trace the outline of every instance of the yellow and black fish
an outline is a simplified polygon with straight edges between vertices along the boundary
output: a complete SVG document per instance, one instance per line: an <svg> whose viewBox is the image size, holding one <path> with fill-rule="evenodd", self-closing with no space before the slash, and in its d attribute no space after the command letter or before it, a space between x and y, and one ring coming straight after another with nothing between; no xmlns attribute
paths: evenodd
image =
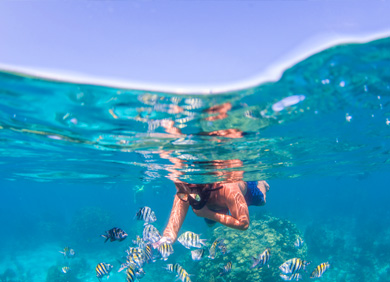
<svg viewBox="0 0 390 282"><path fill-rule="evenodd" d="M179 236L178 241L185 247L189 249L190 247L201 248L205 243L206 239L200 239L199 235L195 233L188 231Z"/></svg>
<svg viewBox="0 0 390 282"><path fill-rule="evenodd" d="M294 259L290 259L283 263L279 268L284 274L294 274L300 271L301 270L305 270L306 266L310 263L297 258L292 258Z"/></svg>
<svg viewBox="0 0 390 282"><path fill-rule="evenodd" d="M107 278L108 278L111 271L113 267L112 265L105 263L99 263L96 267L96 275L100 282L102 277L107 276Z"/></svg>
<svg viewBox="0 0 390 282"><path fill-rule="evenodd" d="M160 253L163 260L167 260L170 255L174 252L172 245L173 244L167 243L169 242L165 242L161 244L160 244L158 248L158 250Z"/></svg>
<svg viewBox="0 0 390 282"><path fill-rule="evenodd" d="M143 250L143 253L145 261L149 263L149 262L153 262L155 261L153 257L153 249L150 244L147 244Z"/></svg>
<svg viewBox="0 0 390 282"><path fill-rule="evenodd" d="M178 279L179 279L183 282L191 282L190 277L190 276L187 271L183 268L181 267L177 273Z"/></svg>
<svg viewBox="0 0 390 282"><path fill-rule="evenodd" d="M232 267L232 263L230 260L226 265L222 266L221 265L222 271L218 274L221 276L227 274L231 271Z"/></svg>
<svg viewBox="0 0 390 282"><path fill-rule="evenodd" d="M172 273L180 274L178 273L181 271L182 267L180 264L176 263L177 264L166 264L168 265L164 268L168 271Z"/></svg>
<svg viewBox="0 0 390 282"><path fill-rule="evenodd" d="M327 262L323 263L322 263L316 267L314 271L311 274L310 278L318 278L322 277L323 273L330 268L330 264Z"/></svg>
<svg viewBox="0 0 390 282"><path fill-rule="evenodd" d="M211 259L214 259L216 255L216 248L221 246L224 245L224 239L218 238L213 242L213 243L210 248L209 251L209 256L207 256Z"/></svg>
<svg viewBox="0 0 390 282"><path fill-rule="evenodd" d="M289 276L288 275L280 274L280 277L285 281L294 281L292 280L298 281L302 279L302 275L300 273L296 273L294 274L293 274Z"/></svg>
<svg viewBox="0 0 390 282"><path fill-rule="evenodd" d="M134 264L137 268L141 268L145 262L143 253L133 252L127 256L127 262L130 264Z"/></svg>
<svg viewBox="0 0 390 282"><path fill-rule="evenodd" d="M270 253L269 249L267 248L264 252L259 255L258 258L254 257L252 257L252 261L253 261L251 268L258 267L256 268L260 268L264 266L269 262L271 254Z"/></svg>
<svg viewBox="0 0 390 282"><path fill-rule="evenodd" d="M127 282L131 282L135 281L136 277L136 270L134 265L130 264L127 269L126 274L126 280Z"/></svg>

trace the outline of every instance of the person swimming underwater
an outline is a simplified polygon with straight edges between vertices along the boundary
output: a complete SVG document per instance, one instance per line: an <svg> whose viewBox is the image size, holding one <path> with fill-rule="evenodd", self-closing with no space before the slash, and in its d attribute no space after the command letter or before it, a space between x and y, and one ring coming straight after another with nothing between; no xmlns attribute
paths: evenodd
<svg viewBox="0 0 390 282"><path fill-rule="evenodd" d="M254 205L259 206L265 205L266 201L266 195L269 189L268 183L264 181L242 181L244 172L241 170L232 170L226 171L226 168L239 168L243 166L242 161L236 159L226 160L215 160L210 162L216 170L215 175L225 178L223 182L210 183L206 184L191 184L184 182L179 179L182 173L179 169L183 167L183 160L173 157L169 151L162 152L159 153L162 158L169 159L173 165L169 170L171 174L167 176L174 182L177 192L175 196L169 220L167 225L160 240L152 245L155 249L164 242L172 243L176 241L178 233L183 223L190 206L197 216L205 218L206 223L211 227L218 222L226 226L237 229L244 230L248 229L249 225L249 215L248 206ZM215 136L229 138L243 138L243 131L233 128L202 133L201 135ZM206 118L207 121L219 119L224 119L231 108L230 102L210 108L205 112L219 115ZM174 121L164 121L162 125L167 133L177 136L182 135L181 130L174 126Z"/></svg>
<svg viewBox="0 0 390 282"><path fill-rule="evenodd" d="M163 233L163 237L156 243L152 246L157 247L162 243L167 242L172 243L176 241L178 233L183 223L190 206L197 216L204 217L207 224L211 226L218 222L229 227L242 230L246 230L249 226L249 215L248 206L252 205L259 206L265 205L266 201L266 194L269 189L268 183L264 181L238 181L231 183L191 184L185 183L175 183L177 192L174 198L173 205L168 223Z"/></svg>

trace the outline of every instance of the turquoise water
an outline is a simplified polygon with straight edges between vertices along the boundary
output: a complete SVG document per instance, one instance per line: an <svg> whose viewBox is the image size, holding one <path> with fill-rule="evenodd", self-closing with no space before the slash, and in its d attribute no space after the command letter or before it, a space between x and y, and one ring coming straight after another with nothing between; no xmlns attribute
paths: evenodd
<svg viewBox="0 0 390 282"><path fill-rule="evenodd" d="M314 55L286 70L280 80L237 91L214 96L183 95L53 81L0 71L0 118L1 212L0 281L97 281L94 270L97 263L105 261L115 265L109 281L125 281L125 273L117 273L118 261L135 236L142 234L142 223L132 219L142 205L150 206L157 215L156 227L162 232L167 222L175 189L171 178L176 177L188 183L230 182L243 177L245 181L266 180L271 186L266 207L250 207L251 219L261 221L264 215L290 221L298 229L305 242L305 259L312 261L301 281L309 281L309 275L318 263L329 261L332 267L322 276L321 281L389 281L390 237L388 198L390 138L390 37L364 44L349 44L336 46ZM189 252L176 241L175 252L167 262L161 261L143 266L146 274L142 281L171 281L176 278L161 268L167 263L179 262L192 274L191 281L200 281L200 265L188 260ZM181 230L198 232L211 243L221 227L209 228L190 211ZM124 242L104 243L100 235L114 226L122 227L130 236ZM225 276L226 281L243 280L253 272L249 259L246 268L233 261L232 276ZM236 258L242 246L254 245L246 236L252 228L242 233L241 245L232 245L226 259ZM270 268L260 270L263 281L283 281L269 275L277 265L270 259ZM210 273L210 281L223 281L214 275L222 259L202 270ZM75 248L76 258L67 260L59 253L66 245ZM69 264L73 272L61 274L61 267ZM296 256L298 250L292 248L289 255ZM220 104L219 112L209 110Z"/></svg>

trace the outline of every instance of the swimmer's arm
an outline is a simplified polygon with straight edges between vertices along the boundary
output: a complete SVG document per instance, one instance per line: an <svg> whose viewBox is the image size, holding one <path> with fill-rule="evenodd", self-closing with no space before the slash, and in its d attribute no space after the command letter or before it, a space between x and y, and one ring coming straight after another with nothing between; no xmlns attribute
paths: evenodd
<svg viewBox="0 0 390 282"><path fill-rule="evenodd" d="M188 212L189 204L188 202L184 202L182 201L175 195L174 201L170 216L167 227L166 227L164 231L163 236L169 239L172 243L176 241L178 233L183 223L187 213Z"/></svg>
<svg viewBox="0 0 390 282"><path fill-rule="evenodd" d="M199 216L205 217L209 219L220 223L226 226L236 229L244 230L248 229L249 225L249 213L247 205L244 197L239 189L234 189L234 191L230 191L226 201L229 209L232 215L228 215L214 212L205 207L198 211L194 210L195 213Z"/></svg>

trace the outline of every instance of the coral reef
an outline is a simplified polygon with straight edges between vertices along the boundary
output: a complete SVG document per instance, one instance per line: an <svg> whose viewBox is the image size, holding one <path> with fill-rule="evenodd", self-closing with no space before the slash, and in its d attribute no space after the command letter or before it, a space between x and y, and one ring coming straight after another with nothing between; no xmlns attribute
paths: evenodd
<svg viewBox="0 0 390 282"><path fill-rule="evenodd" d="M218 238L224 238L229 252L223 256L220 252L214 260L206 258L199 262L196 275L193 281L222 281L219 275L220 271L219 264L226 264L230 259L233 263L233 267L231 273L226 275L225 279L229 281L256 281L263 282L280 280L278 267L286 260L294 257L298 257L305 260L307 256L307 248L305 244L299 249L294 246L294 242L300 237L302 238L302 234L295 225L288 221L267 215L263 215L260 219L252 220L249 230L241 231L221 226L213 230L213 239ZM266 248L270 249L271 255L269 266L251 269L252 257L262 253Z"/></svg>

